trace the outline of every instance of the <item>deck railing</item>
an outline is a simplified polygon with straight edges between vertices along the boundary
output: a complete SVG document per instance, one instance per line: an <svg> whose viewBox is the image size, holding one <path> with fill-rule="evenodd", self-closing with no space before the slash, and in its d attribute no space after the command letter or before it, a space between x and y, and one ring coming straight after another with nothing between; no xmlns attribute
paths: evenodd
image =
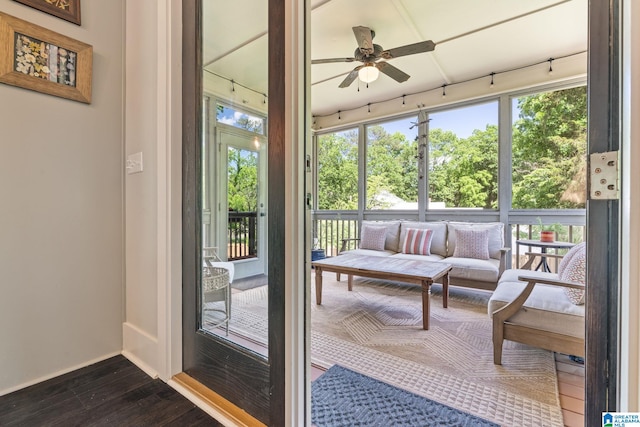
<svg viewBox="0 0 640 427"><path fill-rule="evenodd" d="M227 256L229 261L253 258L257 257L257 238L258 234L257 225L257 212L243 212L229 211L228 216L227 239L228 243Z"/></svg>

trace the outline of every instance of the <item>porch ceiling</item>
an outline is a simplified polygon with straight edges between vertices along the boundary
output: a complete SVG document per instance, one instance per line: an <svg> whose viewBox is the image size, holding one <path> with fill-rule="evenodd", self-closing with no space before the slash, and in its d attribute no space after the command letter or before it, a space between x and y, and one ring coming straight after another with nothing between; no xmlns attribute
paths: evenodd
<svg viewBox="0 0 640 427"><path fill-rule="evenodd" d="M390 63L412 76L408 81L400 84L383 74L367 88L356 81L348 88L341 89L337 86L359 62L320 64L311 65L311 107L313 115L324 115L429 89L528 65L549 59L586 51L588 2L584 0L531 0L525 1L499 0L311 0L311 59L352 57L357 44L351 28L360 25L369 27L376 32L374 42L387 49L431 39L436 45L435 51L391 59ZM251 0L207 0L205 4L204 45L203 60L206 69L261 93L266 93L267 29L267 2Z"/></svg>

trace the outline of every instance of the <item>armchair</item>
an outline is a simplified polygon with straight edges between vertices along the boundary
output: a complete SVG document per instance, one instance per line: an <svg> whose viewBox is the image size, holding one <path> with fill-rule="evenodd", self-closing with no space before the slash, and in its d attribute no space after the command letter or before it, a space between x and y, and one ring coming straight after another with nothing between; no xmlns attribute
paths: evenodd
<svg viewBox="0 0 640 427"><path fill-rule="evenodd" d="M230 285L233 281L234 269L233 263L222 261L217 254L217 248L213 247L204 247L203 253L202 296L202 305L203 315L208 312L215 312L222 313L222 317L213 321L208 322L210 327L217 327L225 323L225 331L228 336L229 328L229 321L231 313L231 289ZM224 310L216 307L215 302L224 301Z"/></svg>
<svg viewBox="0 0 640 427"><path fill-rule="evenodd" d="M509 340L557 352L584 357L585 353L584 293L585 285L586 246L583 242L571 249L564 257L560 264L558 274L518 269L511 269L504 272L489 302L488 309L493 321L493 347L495 364L502 364L503 340ZM529 261L524 266L531 265L534 259L540 253L530 253Z"/></svg>

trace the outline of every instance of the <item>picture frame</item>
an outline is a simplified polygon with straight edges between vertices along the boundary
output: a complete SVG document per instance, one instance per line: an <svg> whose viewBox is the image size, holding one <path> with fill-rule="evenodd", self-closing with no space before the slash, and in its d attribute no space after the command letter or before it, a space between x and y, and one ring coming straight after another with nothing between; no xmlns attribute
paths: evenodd
<svg viewBox="0 0 640 427"><path fill-rule="evenodd" d="M77 25L81 25L80 0L13 0L15 1L49 14L73 23Z"/></svg>
<svg viewBox="0 0 640 427"><path fill-rule="evenodd" d="M4 13L0 12L0 82L7 84L89 104L91 104L93 47L90 45L12 16Z"/></svg>

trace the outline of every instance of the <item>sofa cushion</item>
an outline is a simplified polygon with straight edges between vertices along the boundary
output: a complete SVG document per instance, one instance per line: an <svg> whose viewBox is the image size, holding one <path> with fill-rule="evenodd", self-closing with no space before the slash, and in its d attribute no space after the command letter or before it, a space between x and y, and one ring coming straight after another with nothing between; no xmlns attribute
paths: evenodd
<svg viewBox="0 0 640 427"><path fill-rule="evenodd" d="M488 248L490 258L496 259L500 259L501 254L500 249L504 247L504 224L500 222L481 223L459 222L454 222L452 221L448 223L448 245L447 252L448 256L453 256L456 245L456 241L455 230L460 229L468 229L479 230L486 229L489 233L489 239Z"/></svg>
<svg viewBox="0 0 640 427"><path fill-rule="evenodd" d="M390 250L395 252L399 252L398 248L399 244L400 232L400 221L374 221L366 220L362 222L362 228L366 225L373 226L381 226L387 229L384 248L386 250Z"/></svg>
<svg viewBox="0 0 640 427"><path fill-rule="evenodd" d="M363 225L361 230L360 239L360 243L359 247L362 249L368 249L372 250L381 251L385 249L385 245L387 230L387 228L383 226Z"/></svg>
<svg viewBox="0 0 640 427"><path fill-rule="evenodd" d="M583 242L573 247L563 258L569 258L567 262L563 264L562 261L559 268L558 277L560 281L568 281L585 284L586 276L586 243ZM585 291L580 289L568 288L563 288L567 297L573 304L580 305L585 304Z"/></svg>
<svg viewBox="0 0 640 427"><path fill-rule="evenodd" d="M557 274L545 272L539 270L513 269L506 269L500 278L500 282L519 282L518 277L525 275L530 277L534 277L543 279L558 280Z"/></svg>
<svg viewBox="0 0 640 427"><path fill-rule="evenodd" d="M391 256L397 253L393 251L383 250L375 250L363 249L359 248L359 249L350 250L342 252L341 254L350 254L370 256L384 257Z"/></svg>
<svg viewBox="0 0 640 427"><path fill-rule="evenodd" d="M562 287L536 284L531 294L520 311L510 318L510 322L534 328L553 331L584 339L584 305L576 305L571 303L565 295ZM557 275L552 273L535 272L529 270L513 269L505 271L489 301L488 310L490 317L497 310L503 307L516 298L526 286L525 282L511 279L521 275L532 276L557 280Z"/></svg>
<svg viewBox="0 0 640 427"><path fill-rule="evenodd" d="M406 230L405 237L401 245L401 252L407 254L430 255L430 247L433 234L433 230L429 229L416 229L410 228Z"/></svg>
<svg viewBox="0 0 640 427"><path fill-rule="evenodd" d="M394 258L414 260L425 261L436 262L440 261L444 259L444 257L435 254L425 255L408 254L400 253L396 253L391 256Z"/></svg>
<svg viewBox="0 0 640 427"><path fill-rule="evenodd" d="M477 230L471 229L461 229L454 229L456 244L455 249L452 256L459 258L469 258L485 260L489 259L489 252L488 248L489 232L487 229L481 229Z"/></svg>
<svg viewBox="0 0 640 427"><path fill-rule="evenodd" d="M424 222L410 221L403 221L400 226L400 242L404 242L406 235L407 229L428 229L433 230L431 241L430 253L444 257L447 257L447 223L444 221ZM397 248L397 252L401 252L401 248Z"/></svg>
<svg viewBox="0 0 640 427"><path fill-rule="evenodd" d="M449 274L450 278L458 278L486 282L491 282L495 283L498 281L500 261L490 258L486 260L482 260L470 258L465 258L447 257L442 261L453 266Z"/></svg>

